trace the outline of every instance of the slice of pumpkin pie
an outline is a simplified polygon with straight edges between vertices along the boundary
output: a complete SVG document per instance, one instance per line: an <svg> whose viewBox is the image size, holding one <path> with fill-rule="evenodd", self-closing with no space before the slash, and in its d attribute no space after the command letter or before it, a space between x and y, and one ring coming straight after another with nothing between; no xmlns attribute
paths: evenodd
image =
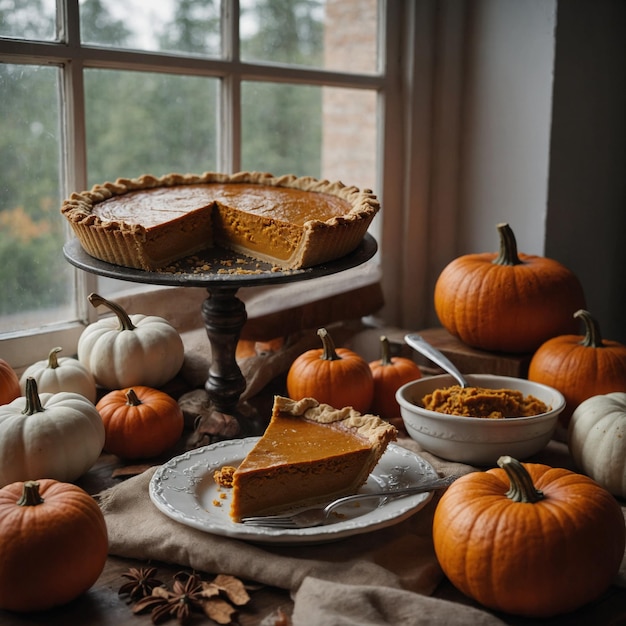
<svg viewBox="0 0 626 626"><path fill-rule="evenodd" d="M395 440L397 433L395 427L374 415L360 413L349 407L338 409L309 398L296 401L276 395L270 422L264 434L233 474L230 516L236 522L249 515L270 514L292 507L317 503L356 492L364 484L385 450L389 442Z"/></svg>

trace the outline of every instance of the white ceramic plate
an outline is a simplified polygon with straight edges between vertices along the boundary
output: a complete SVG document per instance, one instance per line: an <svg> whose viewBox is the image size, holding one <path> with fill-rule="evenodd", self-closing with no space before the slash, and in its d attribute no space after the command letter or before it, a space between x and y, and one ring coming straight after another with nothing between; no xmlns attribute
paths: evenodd
<svg viewBox="0 0 626 626"><path fill-rule="evenodd" d="M225 465L238 466L259 438L252 437L221 442L189 451L172 459L159 467L151 480L149 493L152 501L161 512L178 522L206 532L250 541L268 543L316 543L334 540L396 524L424 507L432 497L432 491L387 501L378 506L378 500L365 501L357 505L347 505L341 510L342 516L339 521L325 526L301 529L278 529L250 526L234 522L229 518L230 490L217 485L213 478L213 472ZM437 473L427 461L408 450L391 443L360 492L371 492L386 488L409 486L418 483L427 477L436 477Z"/></svg>

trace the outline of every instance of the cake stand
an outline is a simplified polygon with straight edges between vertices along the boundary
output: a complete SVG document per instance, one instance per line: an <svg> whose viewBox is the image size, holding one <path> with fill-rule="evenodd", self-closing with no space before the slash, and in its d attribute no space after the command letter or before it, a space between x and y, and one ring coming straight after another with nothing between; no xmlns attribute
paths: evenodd
<svg viewBox="0 0 626 626"><path fill-rule="evenodd" d="M119 266L96 259L85 252L77 239L70 240L63 248L64 257L73 265L82 270L105 277L139 283L168 286L191 287L204 287L209 294L201 307L201 313L211 347L212 360L205 385L205 389L212 406L212 410L237 419L243 436L259 435L266 425L254 417L238 409L239 399L246 387L246 381L236 361L236 350L241 331L247 319L245 304L237 296L237 290L245 287L287 284L293 282L313 279L337 273L360 265L373 257L377 249L377 242L368 233L357 248L351 253L337 260L305 269L276 271L271 264L258 261L218 247L211 248L178 262L166 270L158 271L147 271Z"/></svg>

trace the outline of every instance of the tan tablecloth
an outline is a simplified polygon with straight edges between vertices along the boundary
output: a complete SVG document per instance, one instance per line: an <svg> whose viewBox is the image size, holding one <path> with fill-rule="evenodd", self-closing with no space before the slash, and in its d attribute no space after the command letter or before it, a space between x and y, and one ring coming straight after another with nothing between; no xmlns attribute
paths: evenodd
<svg viewBox="0 0 626 626"><path fill-rule="evenodd" d="M162 514L151 502L148 492L149 481L155 470L153 468L102 493L100 503L107 523L111 555L172 563L213 574L223 573L290 590L294 598L294 622L297 626L330 623L335 625L436 624L503 624L490 613L429 596L444 578L435 556L432 541L432 520L437 501L437 495L418 513L394 526L322 545L257 545L230 538L212 535L183 525ZM398 443L421 454L441 475L464 474L476 469L466 465L445 462L421 450L418 444L409 439L402 439ZM547 449L532 461L569 467L569 458L564 444L551 442ZM626 583L626 567L623 563L618 582Z"/></svg>

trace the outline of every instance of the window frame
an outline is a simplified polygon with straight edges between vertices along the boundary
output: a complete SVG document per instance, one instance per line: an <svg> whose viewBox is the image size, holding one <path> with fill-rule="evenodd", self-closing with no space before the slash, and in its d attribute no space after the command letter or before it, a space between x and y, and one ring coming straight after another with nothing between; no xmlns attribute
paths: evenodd
<svg viewBox="0 0 626 626"><path fill-rule="evenodd" d="M391 321L399 320L408 307L418 306L423 290L413 288L409 300L401 294L408 278L403 268L414 267L420 284L424 279L428 263L424 252L419 252L407 235L407 220L424 223L429 192L431 137L433 45L437 13L435 0L379 0L379 72L375 74L355 74L306 67L284 66L276 64L242 62L239 58L238 22L239 0L227 0L224 4L224 59L211 59L80 45L79 0L57 0L66 27L58 42L19 41L0 38L0 62L10 62L54 65L62 68L62 187L65 198L72 190L87 188L83 70L93 68L150 71L222 78L221 127L229 131L218 139L219 166L224 171L239 170L241 126L239 114L242 81L253 80L375 90L379 100L376 192L384 206L375 226L380 251L378 259L384 277L385 306L381 314ZM77 295L78 321L0 337L0 352L17 369L41 358L41 341L51 345L63 345L66 354L74 354L79 337L85 325L97 320L98 312L87 305L86 295L96 287L96 276L75 269L75 291ZM420 197L416 207L406 199ZM138 293L137 310L141 307Z"/></svg>

